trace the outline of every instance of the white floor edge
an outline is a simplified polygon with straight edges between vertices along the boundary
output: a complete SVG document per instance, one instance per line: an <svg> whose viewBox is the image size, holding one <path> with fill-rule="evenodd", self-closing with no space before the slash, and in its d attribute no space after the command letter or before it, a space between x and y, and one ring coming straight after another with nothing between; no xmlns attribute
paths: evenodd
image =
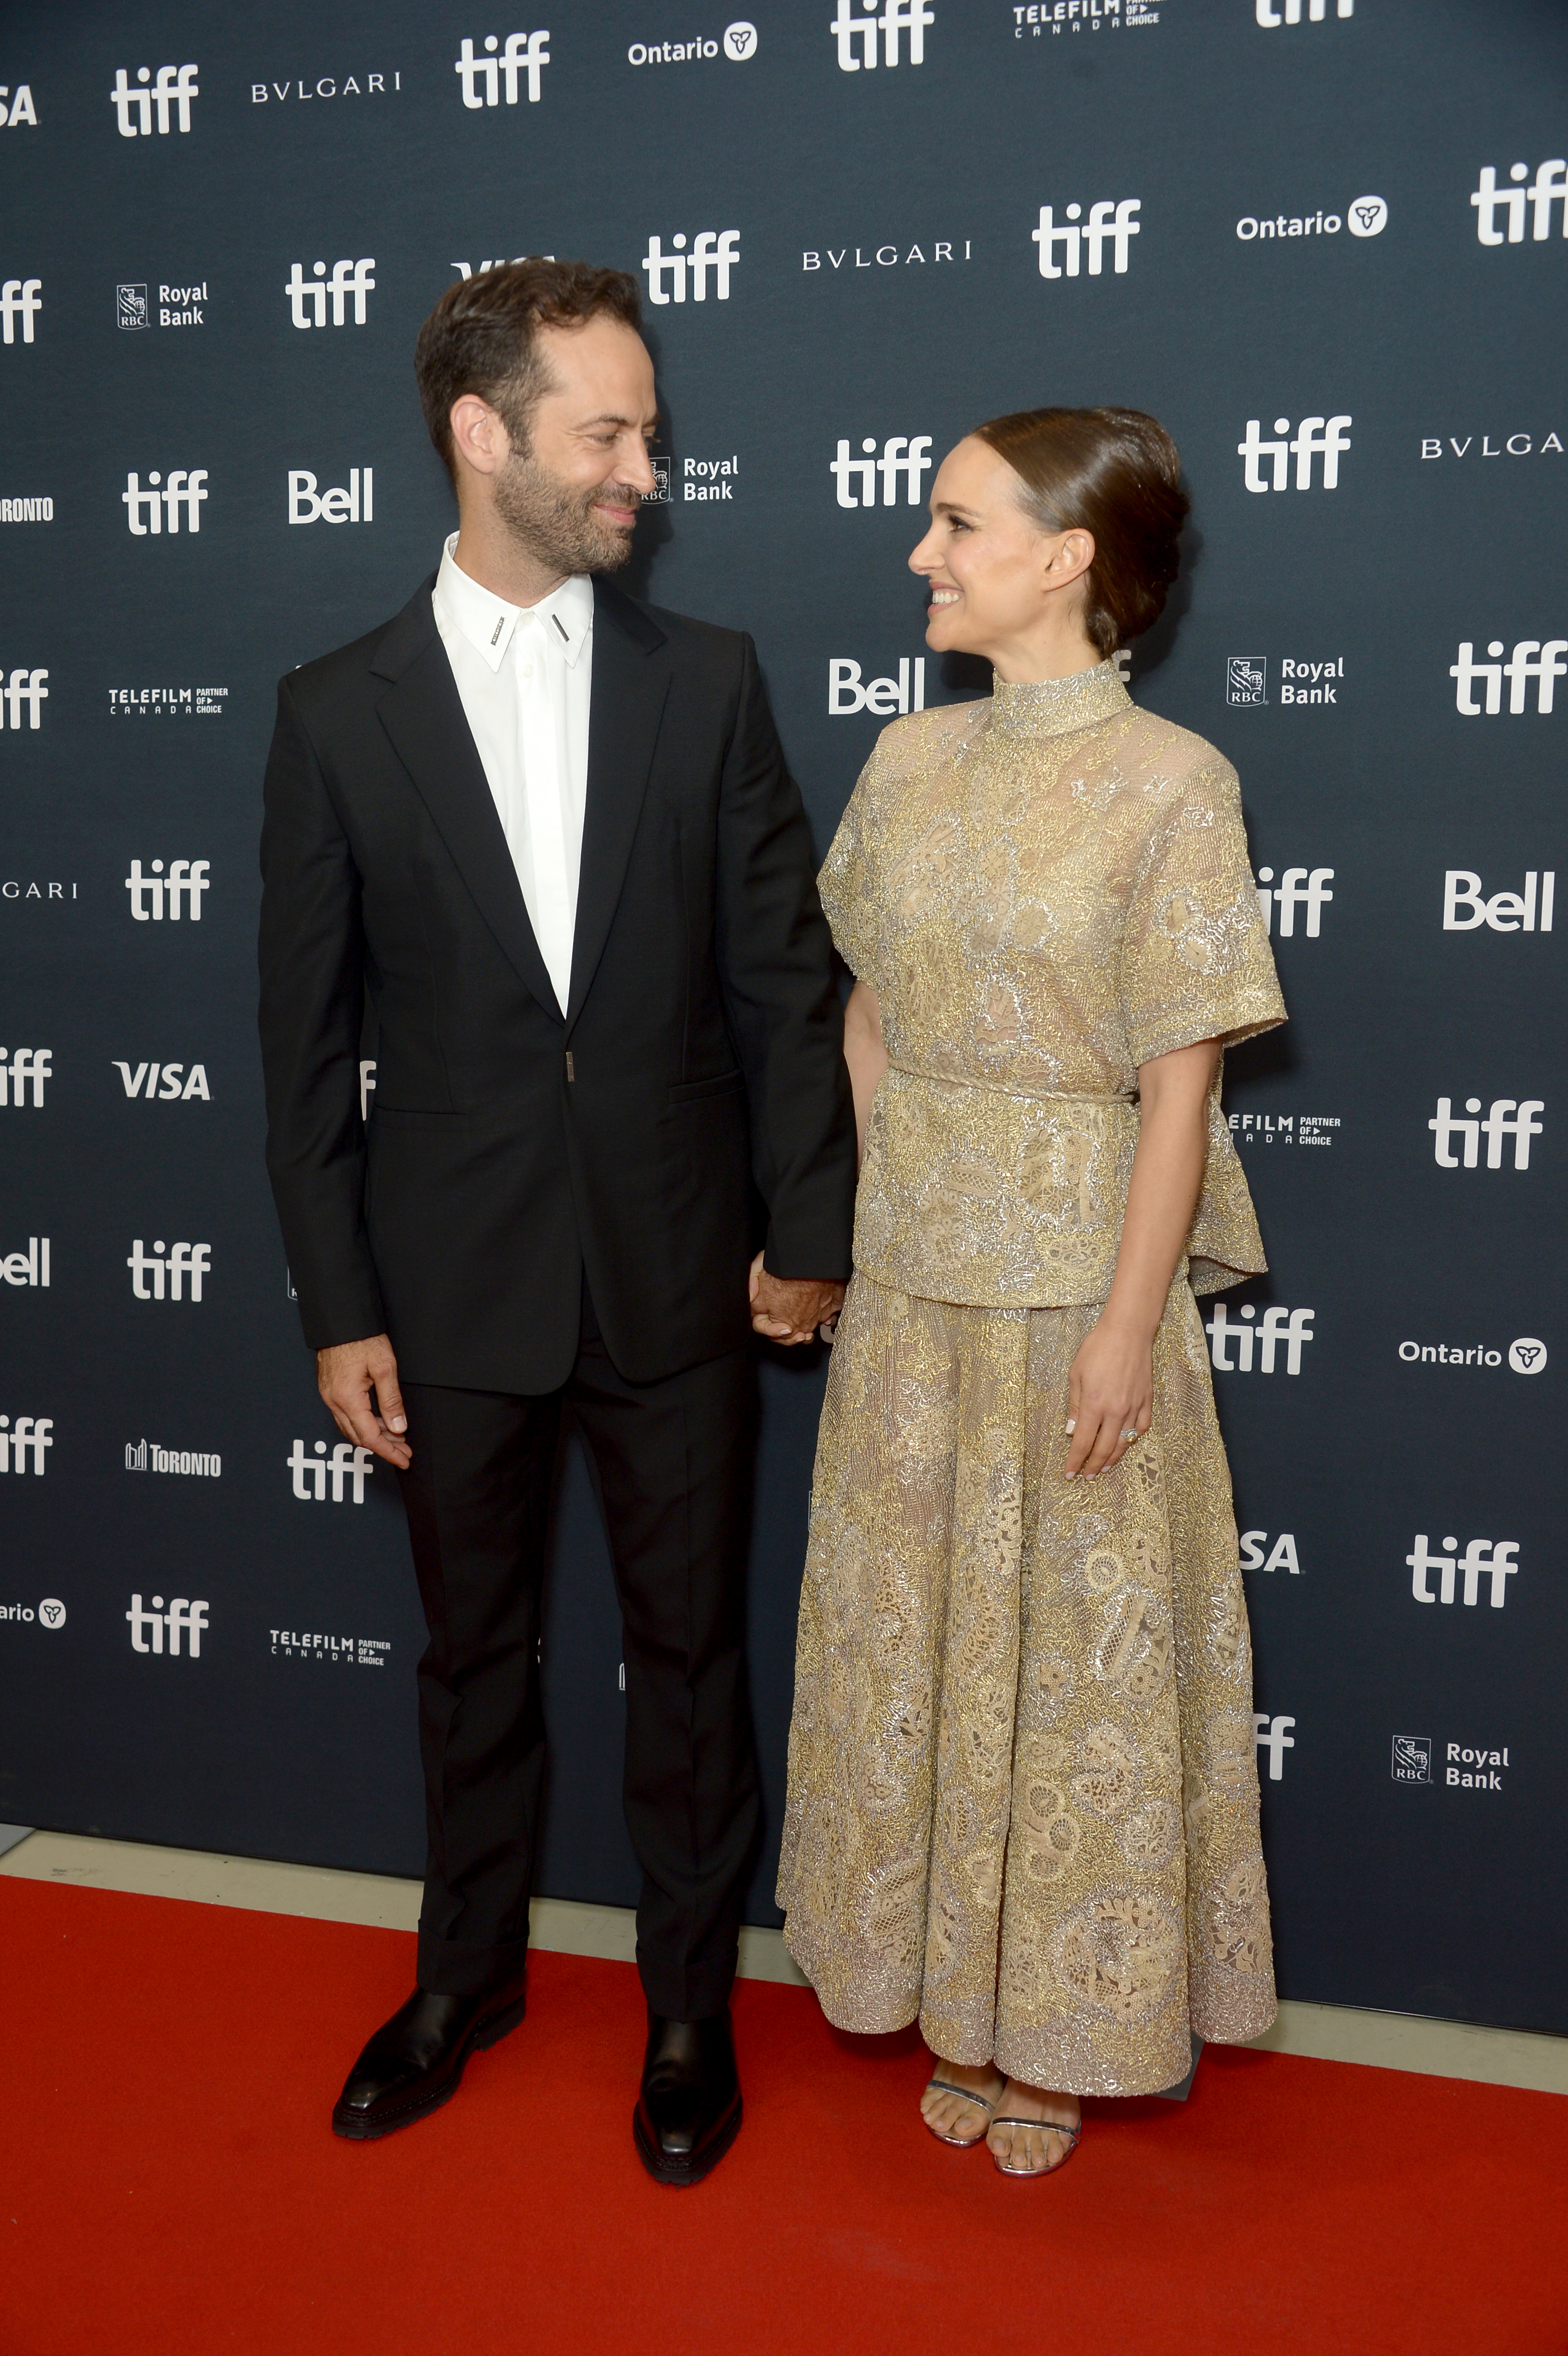
<svg viewBox="0 0 1568 2356"><path fill-rule="evenodd" d="M7 1847L0 1826L0 1874L406 1931L417 1927L421 1887L416 1881L43 1831L32 1832ZM1255 2042L1257 2049L1568 2094L1568 2038L1287 2000L1273 2028ZM539 1898L531 1909L531 1942L543 1949L630 1961L635 1951L634 1918L628 1910ZM776 1931L747 1927L741 1932L740 1971L748 1977L805 1985Z"/></svg>

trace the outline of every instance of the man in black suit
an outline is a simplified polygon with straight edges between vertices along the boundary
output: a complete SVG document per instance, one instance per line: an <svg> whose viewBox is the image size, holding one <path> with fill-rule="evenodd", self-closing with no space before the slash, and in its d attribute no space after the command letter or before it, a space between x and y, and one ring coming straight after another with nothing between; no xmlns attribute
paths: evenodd
<svg viewBox="0 0 1568 2356"><path fill-rule="evenodd" d="M526 262L452 286L421 332L416 364L427 423L455 479L460 524L433 575L390 624L283 679L267 778L261 958L270 1170L307 1339L338 1429L399 1469L430 1640L418 1671L429 1846L415 1994L365 2047L333 2115L337 2133L373 2137L416 2120L454 2094L467 2058L519 2020L544 1749L536 1661L549 1487L562 1408L571 1406L596 1462L625 1628L627 1823L644 1872L637 1948L650 2029L634 2132L644 2163L663 2181L696 2182L729 2148L741 2109L727 2009L758 1804L742 1644L742 1593L754 1408L751 1330L800 1343L835 1315L849 1269L855 1146L837 998L804 809L785 771L749 637L636 603L607 578L628 557L657 416L634 280L583 265ZM379 1023L374 1112L361 1122L357 1063L365 991Z"/></svg>

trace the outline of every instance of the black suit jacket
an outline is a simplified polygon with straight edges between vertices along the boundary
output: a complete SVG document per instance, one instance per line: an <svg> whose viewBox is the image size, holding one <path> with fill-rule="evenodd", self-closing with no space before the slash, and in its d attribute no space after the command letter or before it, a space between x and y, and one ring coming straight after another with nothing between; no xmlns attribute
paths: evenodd
<svg viewBox="0 0 1568 2356"><path fill-rule="evenodd" d="M595 584L589 768L570 1004L561 1017L424 585L389 626L284 678L265 787L261 1024L269 1116L268 1163L307 1341L316 1347L389 1331L409 1380L535 1394L564 1382L576 1349L583 1269L611 1356L629 1380L652 1380L736 1347L750 1333L745 1278L763 1203L768 1269L783 1278L848 1276L856 1150L829 939L816 892L807 820L782 756L749 637L638 604L603 580ZM376 1086L368 1127L360 1119L358 1062L366 988L379 1017Z"/></svg>

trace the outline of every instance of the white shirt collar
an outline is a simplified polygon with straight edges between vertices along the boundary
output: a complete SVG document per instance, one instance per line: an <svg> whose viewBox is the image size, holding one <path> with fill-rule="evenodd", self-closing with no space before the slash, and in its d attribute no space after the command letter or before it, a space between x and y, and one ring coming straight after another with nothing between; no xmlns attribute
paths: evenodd
<svg viewBox="0 0 1568 2356"><path fill-rule="evenodd" d="M443 615L479 653L492 671L497 671L518 628L536 625L549 632L569 666L574 667L592 632L593 588L588 575L570 575L559 587L531 606L512 605L481 586L457 565L453 553L458 535L454 532L446 540L432 597Z"/></svg>

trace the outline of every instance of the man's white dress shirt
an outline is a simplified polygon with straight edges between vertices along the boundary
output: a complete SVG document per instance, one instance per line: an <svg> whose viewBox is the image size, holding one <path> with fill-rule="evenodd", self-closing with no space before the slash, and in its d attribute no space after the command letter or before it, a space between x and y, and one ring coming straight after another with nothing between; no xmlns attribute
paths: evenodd
<svg viewBox="0 0 1568 2356"><path fill-rule="evenodd" d="M530 922L562 1012L569 1000L586 796L594 592L587 576L571 576L538 604L523 608L506 603L471 579L454 562L455 532L447 540L433 594L434 615L510 851Z"/></svg>

